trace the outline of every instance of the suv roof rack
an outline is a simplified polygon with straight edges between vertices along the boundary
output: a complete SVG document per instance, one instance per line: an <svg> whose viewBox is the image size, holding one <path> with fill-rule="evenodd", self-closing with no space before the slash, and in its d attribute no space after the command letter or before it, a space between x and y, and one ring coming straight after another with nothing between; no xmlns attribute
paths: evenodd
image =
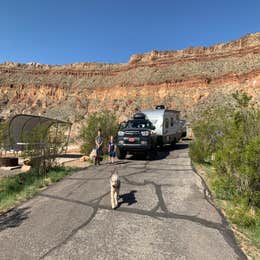
<svg viewBox="0 0 260 260"><path fill-rule="evenodd" d="M155 108L156 110L165 109L165 106L163 105L157 105Z"/></svg>
<svg viewBox="0 0 260 260"><path fill-rule="evenodd" d="M136 119L145 119L146 117L147 116L143 113L139 112L135 114L134 114L133 118Z"/></svg>

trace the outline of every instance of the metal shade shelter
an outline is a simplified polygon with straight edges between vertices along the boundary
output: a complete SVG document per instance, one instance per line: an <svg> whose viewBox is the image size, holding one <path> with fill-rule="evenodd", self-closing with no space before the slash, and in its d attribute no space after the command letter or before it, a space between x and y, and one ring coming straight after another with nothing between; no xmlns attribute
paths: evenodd
<svg viewBox="0 0 260 260"><path fill-rule="evenodd" d="M34 144L39 147L47 146L49 143L48 137L51 127L54 127L55 131L51 134L56 138L58 138L59 128L65 127L67 130L67 134L63 138L66 140L63 140L63 146L65 145L67 147L70 135L71 123L59 120L41 116L30 115L26 114L17 114L10 120L8 132L10 145L9 143L10 149L16 151L20 151L25 149L28 142L28 137L30 138L39 129L41 129L41 136L33 140Z"/></svg>

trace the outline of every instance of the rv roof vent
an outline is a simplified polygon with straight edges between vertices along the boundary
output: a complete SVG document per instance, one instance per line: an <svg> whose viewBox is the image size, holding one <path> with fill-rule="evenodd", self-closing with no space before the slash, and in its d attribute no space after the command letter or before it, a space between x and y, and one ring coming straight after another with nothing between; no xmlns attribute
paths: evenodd
<svg viewBox="0 0 260 260"><path fill-rule="evenodd" d="M134 115L134 119L145 119L145 114L140 112L139 112L135 114Z"/></svg>
<svg viewBox="0 0 260 260"><path fill-rule="evenodd" d="M165 109L165 106L163 105L157 105L155 109L157 110L161 109Z"/></svg>

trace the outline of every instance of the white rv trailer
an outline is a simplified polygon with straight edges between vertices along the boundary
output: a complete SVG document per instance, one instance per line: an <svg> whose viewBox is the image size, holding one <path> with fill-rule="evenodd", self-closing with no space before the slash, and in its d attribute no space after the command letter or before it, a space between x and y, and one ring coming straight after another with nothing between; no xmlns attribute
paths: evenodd
<svg viewBox="0 0 260 260"><path fill-rule="evenodd" d="M157 143L160 147L166 144L174 144L180 140L182 136L182 125L180 119L180 111L174 110L170 110L166 109L163 105L159 106L156 106L156 110L150 110L142 111L146 116L148 120L150 120L155 127L155 131L157 136Z"/></svg>

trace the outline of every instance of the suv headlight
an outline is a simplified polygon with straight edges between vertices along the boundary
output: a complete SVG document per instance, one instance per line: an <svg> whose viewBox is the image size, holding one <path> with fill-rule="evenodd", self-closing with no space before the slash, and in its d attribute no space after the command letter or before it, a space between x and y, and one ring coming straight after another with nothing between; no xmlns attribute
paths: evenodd
<svg viewBox="0 0 260 260"><path fill-rule="evenodd" d="M124 136L124 132L122 131L118 131L118 136Z"/></svg>
<svg viewBox="0 0 260 260"><path fill-rule="evenodd" d="M150 132L148 131L141 131L141 135L144 136L149 136Z"/></svg>

